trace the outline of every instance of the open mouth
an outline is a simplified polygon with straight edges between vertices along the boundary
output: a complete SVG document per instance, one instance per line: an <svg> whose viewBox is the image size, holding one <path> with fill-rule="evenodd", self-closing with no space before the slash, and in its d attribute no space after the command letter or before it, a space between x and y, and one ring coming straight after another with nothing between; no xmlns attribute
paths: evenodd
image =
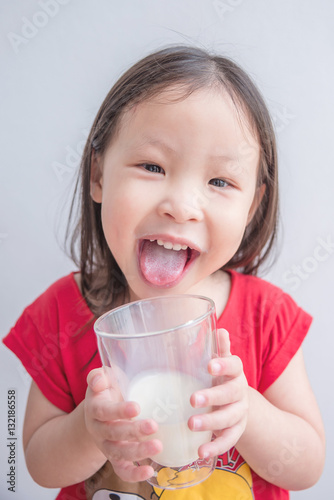
<svg viewBox="0 0 334 500"><path fill-rule="evenodd" d="M144 278L149 284L160 287L169 287L174 286L182 279L192 263L199 255L199 252L186 244L181 242L173 242L160 239L142 239L139 245L139 254L138 259L140 272Z"/></svg>

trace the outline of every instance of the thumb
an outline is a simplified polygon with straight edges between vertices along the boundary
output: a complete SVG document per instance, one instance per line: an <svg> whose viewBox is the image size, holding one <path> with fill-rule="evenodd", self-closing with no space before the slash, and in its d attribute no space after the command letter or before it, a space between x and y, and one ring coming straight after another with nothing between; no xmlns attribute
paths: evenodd
<svg viewBox="0 0 334 500"><path fill-rule="evenodd" d="M109 388L110 387L110 383L103 367L95 369L94 369L90 371L87 377L87 383L90 389L94 392L101 392Z"/></svg>
<svg viewBox="0 0 334 500"><path fill-rule="evenodd" d="M224 329L218 329L217 332L217 341L218 353L219 357L224 357L229 356L231 355L230 348L230 340L228 331Z"/></svg>

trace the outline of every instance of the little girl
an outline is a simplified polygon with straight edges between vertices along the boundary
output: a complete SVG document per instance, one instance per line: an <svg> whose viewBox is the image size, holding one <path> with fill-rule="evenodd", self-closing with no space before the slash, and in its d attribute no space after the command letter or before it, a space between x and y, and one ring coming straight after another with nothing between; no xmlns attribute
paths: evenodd
<svg viewBox="0 0 334 500"><path fill-rule="evenodd" d="M45 487L62 487L58 499L187 499L288 499L288 489L296 490L309 487L317 481L323 468L325 441L321 417L304 368L301 345L312 320L285 292L254 276L271 251L276 236L278 189L275 139L269 115L262 98L249 77L232 61L194 48L175 46L150 55L131 67L111 89L97 114L85 147L77 191L81 209L71 242L72 255L81 270L59 280L26 309L3 342L19 357L33 379L26 409L23 438L27 466L34 480ZM191 417L188 424L191 431L212 430L215 438L198 449L200 458L219 455L217 467L209 479L194 487L172 491L153 488L145 481L154 473L151 467L136 462L161 452L161 442L151 436L157 431L157 423L149 419L132 419L141 413L137 403L119 401L115 390L104 377L92 323L103 312L130 301L161 295L187 293L206 295L216 303L221 350L208 367L213 379L212 387L192 394L192 407L213 407L213 411Z"/></svg>

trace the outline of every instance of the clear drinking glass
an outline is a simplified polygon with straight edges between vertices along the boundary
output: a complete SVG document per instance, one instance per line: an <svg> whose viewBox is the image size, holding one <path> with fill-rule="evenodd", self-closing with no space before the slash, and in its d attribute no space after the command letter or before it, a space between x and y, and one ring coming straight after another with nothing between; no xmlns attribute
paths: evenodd
<svg viewBox="0 0 334 500"><path fill-rule="evenodd" d="M137 301L114 309L100 317L95 323L94 328L97 335L99 350L102 362L113 386L117 385L122 398L127 401L136 401L142 410L137 418L153 418L159 425L158 431L147 439L156 438L162 440L163 450L149 459L141 462L152 466L155 474L147 481L156 487L168 489L182 488L194 485L206 479L215 468L217 458L203 459L198 458L198 449L200 445L211 441L212 435L210 431L195 432L190 430L187 424L190 415L209 412L210 408L194 409L190 403L190 397L195 391L212 386L212 377L208 372L208 363L217 352L216 343L216 315L213 301L205 297L193 295L174 295Z"/></svg>

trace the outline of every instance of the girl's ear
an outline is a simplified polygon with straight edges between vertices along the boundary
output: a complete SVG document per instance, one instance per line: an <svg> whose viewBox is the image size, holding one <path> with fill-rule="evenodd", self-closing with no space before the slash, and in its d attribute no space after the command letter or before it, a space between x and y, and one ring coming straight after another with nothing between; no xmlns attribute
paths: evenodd
<svg viewBox="0 0 334 500"><path fill-rule="evenodd" d="M102 203L102 159L93 149L91 157L91 163L90 186L90 194L92 199L97 203Z"/></svg>
<svg viewBox="0 0 334 500"><path fill-rule="evenodd" d="M263 184L257 188L254 197L252 204L250 208L247 220L247 225L250 223L256 212L261 202L264 195L266 188L266 186L267 185Z"/></svg>

